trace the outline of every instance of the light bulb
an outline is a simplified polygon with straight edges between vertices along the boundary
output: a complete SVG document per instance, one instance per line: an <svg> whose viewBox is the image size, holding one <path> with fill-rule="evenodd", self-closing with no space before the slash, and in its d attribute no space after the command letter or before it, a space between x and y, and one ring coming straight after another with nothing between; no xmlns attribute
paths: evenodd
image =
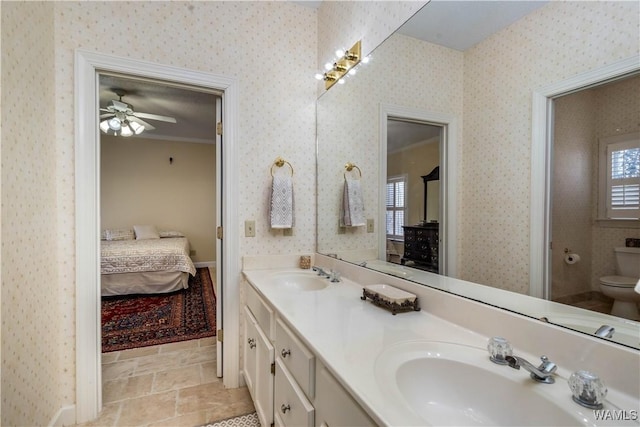
<svg viewBox="0 0 640 427"><path fill-rule="evenodd" d="M111 130L116 131L120 130L121 128L121 124L120 120L116 117L114 117L108 121L108 125Z"/></svg>
<svg viewBox="0 0 640 427"><path fill-rule="evenodd" d="M100 124L99 126L101 130L105 133L108 133L109 127L109 120L103 120Z"/></svg>
<svg viewBox="0 0 640 427"><path fill-rule="evenodd" d="M136 135L142 134L141 133L144 131L145 127L136 122L129 122L129 126L133 131Z"/></svg>
<svg viewBox="0 0 640 427"><path fill-rule="evenodd" d="M342 49L339 49L335 51L335 55L339 58L341 58L345 53L346 52Z"/></svg>
<svg viewBox="0 0 640 427"><path fill-rule="evenodd" d="M369 63L370 59L370 56L365 56L367 57L362 58L361 62L364 64L365 64Z"/></svg>
<svg viewBox="0 0 640 427"><path fill-rule="evenodd" d="M348 72L349 73L347 74L352 76L356 74L356 70L357 69L353 68Z"/></svg>
<svg viewBox="0 0 640 427"><path fill-rule="evenodd" d="M324 66L325 70L327 70L327 71L332 69L333 67L333 63L331 63L327 62Z"/></svg>
<svg viewBox="0 0 640 427"><path fill-rule="evenodd" d="M320 73L316 73L314 77L316 78L314 79L320 80L324 80L324 75Z"/></svg>
<svg viewBox="0 0 640 427"><path fill-rule="evenodd" d="M133 133L133 132L128 123L129 122L125 122L125 125L122 127L121 134L124 137L128 137L134 134Z"/></svg>
<svg viewBox="0 0 640 427"><path fill-rule="evenodd" d="M338 79L338 84L345 84L345 79L340 79L339 81Z"/></svg>

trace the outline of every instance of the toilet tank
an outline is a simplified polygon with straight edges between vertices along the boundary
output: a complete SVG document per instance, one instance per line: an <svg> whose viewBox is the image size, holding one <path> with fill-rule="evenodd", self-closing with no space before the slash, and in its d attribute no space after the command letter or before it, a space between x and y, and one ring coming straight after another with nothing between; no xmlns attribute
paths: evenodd
<svg viewBox="0 0 640 427"><path fill-rule="evenodd" d="M640 277L640 247L617 247L613 250L615 251L617 272L618 275L637 278Z"/></svg>

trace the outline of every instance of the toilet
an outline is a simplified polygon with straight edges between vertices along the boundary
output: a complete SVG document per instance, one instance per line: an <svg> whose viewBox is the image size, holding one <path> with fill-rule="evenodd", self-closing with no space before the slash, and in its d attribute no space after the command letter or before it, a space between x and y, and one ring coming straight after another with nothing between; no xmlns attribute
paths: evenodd
<svg viewBox="0 0 640 427"><path fill-rule="evenodd" d="M634 288L638 282L640 275L640 248L636 247L614 247L616 262L616 271L617 275L600 277L600 290L606 295L614 299L614 303L610 314L632 320L640 320L640 313L638 309L638 303L640 303L640 294L635 292Z"/></svg>

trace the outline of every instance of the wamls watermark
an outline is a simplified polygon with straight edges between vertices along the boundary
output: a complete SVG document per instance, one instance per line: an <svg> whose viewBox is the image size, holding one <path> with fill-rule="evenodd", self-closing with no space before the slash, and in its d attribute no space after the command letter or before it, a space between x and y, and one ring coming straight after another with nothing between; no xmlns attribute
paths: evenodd
<svg viewBox="0 0 640 427"><path fill-rule="evenodd" d="M636 421L639 419L638 414L638 410L622 410L602 409L600 410L594 410L594 419L602 421L606 420L617 421Z"/></svg>

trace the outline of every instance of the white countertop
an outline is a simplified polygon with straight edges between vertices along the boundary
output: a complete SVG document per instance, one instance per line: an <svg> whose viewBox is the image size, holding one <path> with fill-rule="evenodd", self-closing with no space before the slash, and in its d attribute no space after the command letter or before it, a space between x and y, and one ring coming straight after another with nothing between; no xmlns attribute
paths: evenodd
<svg viewBox="0 0 640 427"><path fill-rule="evenodd" d="M362 287L346 278L337 283L330 283L327 288L317 291L293 291L289 288L278 287L269 279L271 275L286 272L302 272L298 269L245 271L244 276L269 303L319 358L378 424L385 425L424 425L425 421L391 396L387 389L374 374L378 357L384 351L395 344L411 341L436 341L459 343L486 351L487 337L464 328L423 311L400 313L396 315L367 301L361 301ZM559 382L544 389L558 391L570 401L570 393L565 384ZM530 381L525 371L512 370L514 378L524 381ZM520 355L533 362L535 357L514 349ZM486 363L491 366L487 353Z"/></svg>

